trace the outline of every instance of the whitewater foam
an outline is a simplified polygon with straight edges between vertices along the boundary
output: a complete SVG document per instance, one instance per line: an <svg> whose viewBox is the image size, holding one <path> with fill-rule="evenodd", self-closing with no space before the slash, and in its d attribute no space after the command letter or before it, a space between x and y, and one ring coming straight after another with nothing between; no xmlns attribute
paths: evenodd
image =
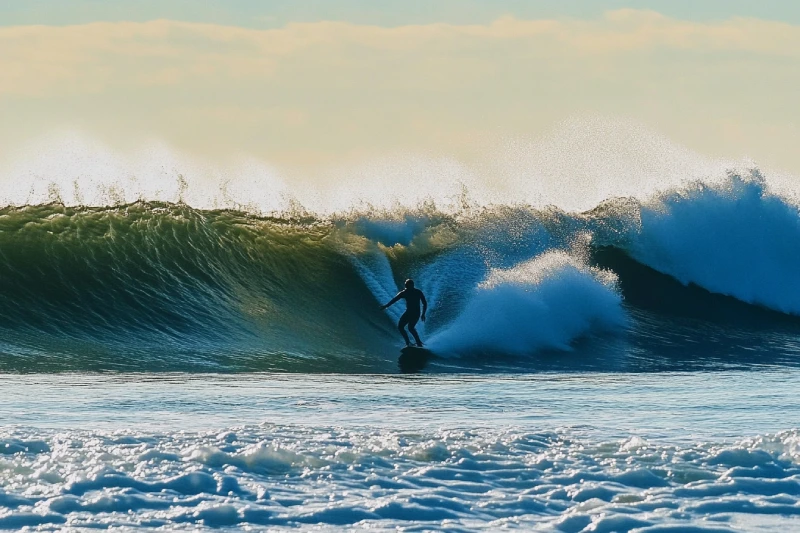
<svg viewBox="0 0 800 533"><path fill-rule="evenodd" d="M792 402L800 377L796 368L748 372L718 370L710 372L622 373L597 372L484 375L414 376L261 374L230 375L79 373L57 375L0 375L4 395L0 415L6 424L0 433L0 505L0 528L39 527L46 531L62 528L159 528L173 530L223 527L287 529L309 527L330 531L350 527L392 531L398 528L473 531L512 526L527 530L594 531L678 530L683 531L792 531L800 514L800 469L798 459L797 402Z"/></svg>
<svg viewBox="0 0 800 533"><path fill-rule="evenodd" d="M429 343L431 348L445 352L494 351L507 354L526 355L544 348L557 349L569 349L570 343L582 336L616 329L624 326L625 320L620 297L615 288L615 278L612 273L590 268L565 252L549 252L509 269L493 269L485 280L476 287L465 308L453 322L432 336Z"/></svg>
<svg viewBox="0 0 800 533"><path fill-rule="evenodd" d="M254 426L221 433L70 432L69 439L47 432L27 432L29 437L51 441L53 450L43 449L13 455L14 469L0 469L0 481L7 489L0 493L0 529L68 524L72 527L157 527L170 530L187 526L216 528L225 526L295 528L309 523L323 529L353 526L384 530L399 527L468 531L512 525L517 527L574 531L732 531L721 525L736 521L737 514L782 516L786 526L798 513L800 473L796 464L779 452L760 448L761 441L780 445L797 439L794 431L728 444L702 443L680 446L653 443L640 438L596 442L564 430L535 433L511 430L412 432ZM22 471L36 474L12 478Z"/></svg>

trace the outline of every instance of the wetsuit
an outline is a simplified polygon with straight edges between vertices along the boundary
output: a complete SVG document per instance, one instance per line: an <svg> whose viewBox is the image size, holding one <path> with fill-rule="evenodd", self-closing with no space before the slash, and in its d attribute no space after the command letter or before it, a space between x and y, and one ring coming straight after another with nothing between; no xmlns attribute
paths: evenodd
<svg viewBox="0 0 800 533"><path fill-rule="evenodd" d="M413 336L418 346L422 346L422 343L416 330L415 326L420 318L420 302L423 306L422 313L424 315L427 309L427 302L424 295L421 290L412 287L404 289L393 298L386 306L387 307L401 299L405 299L407 308L399 320L398 327L407 345L410 345L410 341L405 329L406 325Z"/></svg>

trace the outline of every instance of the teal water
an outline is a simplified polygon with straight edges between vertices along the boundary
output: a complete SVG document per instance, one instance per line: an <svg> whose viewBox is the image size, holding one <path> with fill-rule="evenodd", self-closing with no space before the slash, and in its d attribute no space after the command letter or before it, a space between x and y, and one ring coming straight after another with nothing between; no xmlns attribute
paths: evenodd
<svg viewBox="0 0 800 533"><path fill-rule="evenodd" d="M110 430L145 429L208 430L266 422L291 425L414 428L547 427L587 427L606 439L634 435L672 439L700 437L719 438L749 436L791 429L800 422L800 402L795 401L796 391L800 390L800 370L775 367L756 371L727 371L640 373L551 373L520 375L398 375L206 374L114 374L0 375L4 398L0 413L5 425L47 429L97 427Z"/></svg>

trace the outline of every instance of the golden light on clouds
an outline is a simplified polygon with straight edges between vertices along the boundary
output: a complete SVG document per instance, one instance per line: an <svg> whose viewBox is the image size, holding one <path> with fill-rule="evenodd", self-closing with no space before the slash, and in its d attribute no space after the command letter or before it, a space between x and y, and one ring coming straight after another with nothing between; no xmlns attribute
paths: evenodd
<svg viewBox="0 0 800 533"><path fill-rule="evenodd" d="M655 12L625 9L608 13L596 20L522 20L506 17L485 25L432 24L385 27L338 22L297 23L266 30L166 20L143 22L101 22L72 26L28 26L0 28L0 106L7 120L0 126L0 138L7 144L58 128L78 128L124 144L157 137L188 150L220 154L244 152L281 163L310 163L403 150L421 150L463 155L488 137L539 135L566 117L588 113L628 117L649 125L698 150L712 154L759 156L787 168L800 170L800 157L783 137L796 131L800 113L793 94L800 81L800 27L784 23L740 18L711 23L676 20ZM780 140L767 143L762 136L767 129Z"/></svg>

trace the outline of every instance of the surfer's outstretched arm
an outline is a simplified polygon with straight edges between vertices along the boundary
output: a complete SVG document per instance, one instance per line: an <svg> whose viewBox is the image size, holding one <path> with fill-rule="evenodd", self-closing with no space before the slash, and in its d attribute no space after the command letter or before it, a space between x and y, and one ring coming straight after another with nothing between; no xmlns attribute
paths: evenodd
<svg viewBox="0 0 800 533"><path fill-rule="evenodd" d="M428 305L427 301L423 293L420 290L420 295L423 307L422 312L421 319L424 323L426 320L426 313Z"/></svg>
<svg viewBox="0 0 800 533"><path fill-rule="evenodd" d="M400 291L395 297L386 304L382 306L381 305L381 309L385 309L389 307L401 299L405 291Z"/></svg>

